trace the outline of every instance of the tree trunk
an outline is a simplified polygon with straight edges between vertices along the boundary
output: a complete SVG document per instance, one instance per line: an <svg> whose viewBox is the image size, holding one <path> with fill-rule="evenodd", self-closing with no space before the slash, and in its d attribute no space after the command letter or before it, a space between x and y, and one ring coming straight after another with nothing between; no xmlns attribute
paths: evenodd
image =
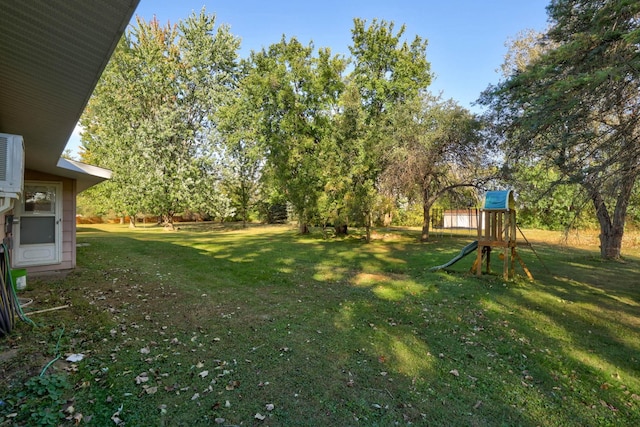
<svg viewBox="0 0 640 427"><path fill-rule="evenodd" d="M174 224L173 221L173 213L162 214L163 220L163 225L165 229L171 231L175 230Z"/></svg>
<svg viewBox="0 0 640 427"><path fill-rule="evenodd" d="M603 197L600 192L590 189L591 197L596 211L596 215L600 226L600 254L603 259L620 259L621 255L621 251L626 215L635 180L629 178L623 182L616 199L616 204L611 218Z"/></svg>
<svg viewBox="0 0 640 427"><path fill-rule="evenodd" d="M244 180L241 183L241 190L240 188L241 193L240 197L241 203L242 225L243 229L247 228L248 216L248 206L249 202L247 194L247 191Z"/></svg>
<svg viewBox="0 0 640 427"><path fill-rule="evenodd" d="M421 241L425 242L429 240L430 223L431 219L430 216L430 211L432 206L434 202L429 196L429 190L423 189L422 197L423 211L423 221L422 226Z"/></svg>
<svg viewBox="0 0 640 427"><path fill-rule="evenodd" d="M336 236L346 236L348 233L348 228L347 224L342 224L338 225L335 225L334 227Z"/></svg>
<svg viewBox="0 0 640 427"><path fill-rule="evenodd" d="M600 224L601 232L599 237L600 239L600 251L602 259L620 259L623 233L618 230L618 228L612 225L608 226Z"/></svg>
<svg viewBox="0 0 640 427"><path fill-rule="evenodd" d="M306 210L305 209L301 209L297 211L298 226L299 232L301 235L305 235L310 233L310 232L307 220Z"/></svg>
<svg viewBox="0 0 640 427"><path fill-rule="evenodd" d="M427 203L423 203L423 219L421 237L421 242L425 242L429 240L430 223L430 207Z"/></svg>
<svg viewBox="0 0 640 427"><path fill-rule="evenodd" d="M134 229L132 228L136 228L135 217L136 216L130 215L129 218L129 228Z"/></svg>
<svg viewBox="0 0 640 427"><path fill-rule="evenodd" d="M383 219L383 224L386 228L387 227L391 226L393 219L393 214L390 212L388 212L384 214Z"/></svg>
<svg viewBox="0 0 640 427"><path fill-rule="evenodd" d="M366 238L366 242L369 243L371 242L371 212L367 212L365 216L365 220Z"/></svg>

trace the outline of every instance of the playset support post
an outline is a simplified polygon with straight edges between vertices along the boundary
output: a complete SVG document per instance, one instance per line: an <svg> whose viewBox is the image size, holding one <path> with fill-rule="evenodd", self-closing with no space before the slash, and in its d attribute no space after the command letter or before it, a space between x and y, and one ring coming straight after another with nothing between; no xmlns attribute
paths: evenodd
<svg viewBox="0 0 640 427"><path fill-rule="evenodd" d="M516 258L529 278L534 278L516 251L516 233L517 229L515 204L511 190L503 191L490 191L486 193L483 206L480 211L480 217L478 221L478 243L476 259L471 270L478 275L482 275L483 257L486 263L486 274L491 273L491 253L495 250L501 250L499 257L503 262L503 279L508 280L515 275L515 264Z"/></svg>

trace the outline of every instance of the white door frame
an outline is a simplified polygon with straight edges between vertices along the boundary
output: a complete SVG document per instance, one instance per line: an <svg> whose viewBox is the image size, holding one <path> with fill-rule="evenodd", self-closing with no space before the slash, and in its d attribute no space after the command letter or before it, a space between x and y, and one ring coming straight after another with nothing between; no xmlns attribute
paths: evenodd
<svg viewBox="0 0 640 427"><path fill-rule="evenodd" d="M23 195L15 210L13 230L14 237L13 264L18 267L60 264L62 257L62 224L63 202L63 186L61 182L39 181L25 181ZM41 206L36 205L32 199L34 187L39 187L43 190L53 190L53 200L49 200ZM43 231L40 235L25 236L20 229L37 218ZM35 242L22 243L27 238ZM41 234L43 241L38 241Z"/></svg>

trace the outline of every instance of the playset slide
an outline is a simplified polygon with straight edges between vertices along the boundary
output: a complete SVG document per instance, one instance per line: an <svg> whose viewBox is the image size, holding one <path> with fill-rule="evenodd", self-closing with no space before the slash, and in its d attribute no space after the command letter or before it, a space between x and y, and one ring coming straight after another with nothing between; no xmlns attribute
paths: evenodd
<svg viewBox="0 0 640 427"><path fill-rule="evenodd" d="M478 246L478 241L476 240L464 247L458 255L446 263L445 264L430 268L430 271L435 271L443 269L448 267L454 264L463 258L476 250Z"/></svg>

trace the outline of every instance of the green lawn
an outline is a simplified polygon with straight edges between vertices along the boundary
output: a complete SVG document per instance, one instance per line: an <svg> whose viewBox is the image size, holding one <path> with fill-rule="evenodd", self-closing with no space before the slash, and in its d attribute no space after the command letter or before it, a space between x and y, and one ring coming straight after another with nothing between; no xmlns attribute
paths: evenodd
<svg viewBox="0 0 640 427"><path fill-rule="evenodd" d="M78 269L64 279L28 279L28 289L20 296L35 300L29 310L72 304L70 308L31 316L39 327L20 324L11 336L0 341L0 425L28 425L58 414L42 408L61 405L70 424L109 426L121 420L128 426L262 425L267 426L389 426L393 425L548 426L640 426L640 251L634 246L622 250L628 255L624 262L601 262L592 239L580 240L590 246L562 245L558 234L525 231L543 262L527 247L519 251L537 280L502 281L499 261L494 266L495 275L479 278L469 275L473 254L451 267L449 272L430 273L429 268L446 262L475 237L469 234L434 236L430 243L419 243L417 230L379 230L369 245L356 236L324 240L320 232L301 237L289 227L256 226L245 230L203 225L185 225L172 234L152 227L133 231L117 224L79 228ZM64 389L44 380L24 387L25 379L36 376L59 352L63 357L46 370L43 378L66 378L70 388ZM71 352L85 355L78 363L61 362ZM46 389L63 389L63 397L51 399Z"/></svg>

